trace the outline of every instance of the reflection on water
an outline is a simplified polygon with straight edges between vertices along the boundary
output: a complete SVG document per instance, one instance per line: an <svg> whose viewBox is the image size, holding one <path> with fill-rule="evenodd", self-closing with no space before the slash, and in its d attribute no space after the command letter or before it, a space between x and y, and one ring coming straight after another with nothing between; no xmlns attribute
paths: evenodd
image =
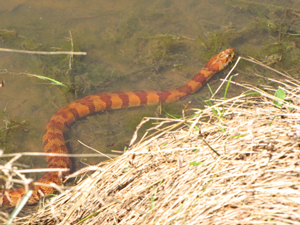
<svg viewBox="0 0 300 225"><path fill-rule="evenodd" d="M41 137L47 120L61 107L77 98L100 92L145 89L167 89L181 85L196 73L212 55L227 47L234 47L239 54L248 54L262 60L269 56L279 60L270 62L274 67L292 69L299 58L299 20L300 3L296 1L225 1L173 0L139 1L135 0L91 1L14 1L3 2L0 11L0 48L8 48L49 51L71 51L86 51L88 56L48 56L7 53L0 53L0 80L5 79L6 84L0 91L1 120L0 124L2 128L13 123L25 123L10 130L1 130L1 148L12 151L42 151ZM131 137L135 127L144 116L155 116L156 107L140 107L136 109L129 109L100 113L77 122L68 133L73 152L91 152L78 144L78 139L102 151L108 151L112 148L122 150ZM202 103L194 95L185 100L163 106L169 113L180 114L181 110L188 101L192 100L191 107L203 107ZM40 74L65 83L69 88L52 85L47 81L26 76L22 73ZM205 99L210 97L209 88L204 88L196 94ZM214 90L218 85L222 72L209 82ZM234 78L238 81L253 81L252 77L247 75ZM228 94L235 95L242 90L232 87ZM33 161L36 168L40 160L27 158L29 164ZM88 161L88 163L97 163L98 159Z"/></svg>

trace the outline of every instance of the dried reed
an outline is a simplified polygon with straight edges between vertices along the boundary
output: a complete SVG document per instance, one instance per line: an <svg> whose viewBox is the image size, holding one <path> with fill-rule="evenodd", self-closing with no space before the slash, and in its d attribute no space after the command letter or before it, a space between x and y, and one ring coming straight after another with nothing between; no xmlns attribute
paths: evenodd
<svg viewBox="0 0 300 225"><path fill-rule="evenodd" d="M272 94L248 85L244 87L257 91L261 95L250 95L246 92L234 98L217 101L214 105L203 110L195 110L195 117L188 119L160 119L160 124L154 119L156 133L149 135L121 156L104 165L99 163L99 169L90 176L64 193L50 200L49 204L36 214L26 218L27 223L34 224L219 224L300 224L300 168L299 164L300 152L300 85L286 81L279 83L286 94L285 102ZM281 108L274 104L274 100L282 103Z"/></svg>

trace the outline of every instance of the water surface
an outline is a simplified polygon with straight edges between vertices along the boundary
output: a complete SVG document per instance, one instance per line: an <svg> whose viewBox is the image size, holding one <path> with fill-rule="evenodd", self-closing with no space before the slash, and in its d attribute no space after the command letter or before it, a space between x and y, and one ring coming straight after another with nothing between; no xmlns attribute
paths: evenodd
<svg viewBox="0 0 300 225"><path fill-rule="evenodd" d="M106 1L102 0L78 1L21 1L14 0L3 2L0 11L0 48L52 51L86 51L88 56L76 56L70 60L69 56L31 55L0 52L0 80L5 79L5 86L1 88L0 103L1 148L7 152L42 152L42 133L49 118L61 107L74 100L87 95L110 91L143 90L151 89L160 90L174 88L184 83L196 73L211 56L228 47L234 47L239 55L250 55L259 59L278 69L286 70L297 76L300 40L299 18L300 8L300 1L250 1L162 0L153 1L137 0L118 0ZM139 121L145 116L157 116L157 106L150 106L99 113L77 122L67 133L69 143L74 153L92 153L89 149L83 147L76 141L79 140L103 152L108 152L112 149L122 150L128 143ZM183 107L191 100L191 107L204 108L203 104L195 95L184 100L161 106L169 113L180 114ZM241 74L233 80L241 82L253 82L258 80L250 74L261 71L243 62L237 70ZM43 158L25 157L22 162L34 167L46 167ZM26 74L37 74L58 80L70 88L54 85L47 81L27 76ZM215 76L209 83L214 91L219 85L221 78L225 76L224 72ZM211 94L206 86L196 93L203 99L209 98ZM228 95L233 96L243 92L241 88L231 86ZM94 158L83 162L91 164L97 163L100 159ZM83 166L82 162L78 158L76 166Z"/></svg>

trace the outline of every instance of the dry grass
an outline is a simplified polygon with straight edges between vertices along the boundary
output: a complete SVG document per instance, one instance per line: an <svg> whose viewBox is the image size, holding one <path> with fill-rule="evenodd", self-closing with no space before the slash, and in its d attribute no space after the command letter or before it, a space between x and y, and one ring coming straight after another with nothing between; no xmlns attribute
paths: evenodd
<svg viewBox="0 0 300 225"><path fill-rule="evenodd" d="M256 89L261 95L250 95L244 94L228 100L217 101L213 107L208 107L202 111L195 109L195 117L188 119L161 119L160 124L154 119L156 134L147 136L129 151L107 164L99 166L98 170L89 177L63 194L51 200L49 204L36 214L26 219L32 224L220 224L300 224L300 168L299 164L300 152L300 86L286 81L280 85L285 89L287 102L280 108L274 106L274 93L269 93ZM220 113L216 114L216 109L220 109Z"/></svg>

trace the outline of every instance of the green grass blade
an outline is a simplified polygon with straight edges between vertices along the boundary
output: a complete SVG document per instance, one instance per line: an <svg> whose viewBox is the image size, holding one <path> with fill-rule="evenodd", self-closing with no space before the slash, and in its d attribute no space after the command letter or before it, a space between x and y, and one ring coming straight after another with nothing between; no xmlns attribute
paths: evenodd
<svg viewBox="0 0 300 225"><path fill-rule="evenodd" d="M54 79L40 75L32 74L27 74L28 76L33 77L39 78L39 79L51 81L53 84L61 86L68 88L68 86Z"/></svg>
<svg viewBox="0 0 300 225"><path fill-rule="evenodd" d="M233 77L233 75L231 76L230 77L228 80L225 90L224 95L224 99L226 99L227 94L229 87L230 84Z"/></svg>
<svg viewBox="0 0 300 225"><path fill-rule="evenodd" d="M24 206L27 202L31 195L32 195L33 191L32 189L29 189L27 193L23 196L21 201L19 203L15 208L11 214L10 217L7 222L6 225L10 225L15 217L16 217L23 208Z"/></svg>

